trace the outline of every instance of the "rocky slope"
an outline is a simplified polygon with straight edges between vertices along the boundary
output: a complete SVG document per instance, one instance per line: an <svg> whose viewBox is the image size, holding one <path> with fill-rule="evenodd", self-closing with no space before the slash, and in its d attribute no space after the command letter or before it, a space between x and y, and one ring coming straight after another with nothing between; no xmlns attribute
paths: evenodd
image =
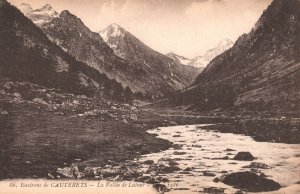
<svg viewBox="0 0 300 194"><path fill-rule="evenodd" d="M106 75L100 73L96 70L83 63L77 61L50 41L38 27L22 14L19 10L12 6L7 1L2 0L0 6L0 23L1 27L0 46L0 75L3 77L7 77L17 81L28 81L33 83L42 85L49 88L58 88L70 92L78 94L95 95L106 93L108 95L112 96L117 92L121 85L114 80L108 79Z"/></svg>
<svg viewBox="0 0 300 194"><path fill-rule="evenodd" d="M156 91L156 95L168 94L176 90L180 90L192 83L195 77L198 75L199 71L198 69L190 66L185 66L173 60L166 56L155 51L146 45L130 33L123 28L116 24L112 24L102 31L100 33L101 36L114 51L116 55L120 57L130 64L130 65L138 70L135 75L137 83L143 88L147 88L152 91Z"/></svg>
<svg viewBox="0 0 300 194"><path fill-rule="evenodd" d="M44 23L41 27L43 31L48 37L51 41L59 46L66 52L67 52L74 57L79 61L83 62L101 72L106 74L109 78L114 79L121 83L122 83L123 87L130 86L136 92L136 88L131 84L135 81L128 75L134 74L134 70L123 60L115 55L113 51L109 47L102 39L99 34L93 32L88 29L81 20L74 15L69 12L65 10L60 13L59 17L54 19L50 22Z"/></svg>
<svg viewBox="0 0 300 194"><path fill-rule="evenodd" d="M175 95L170 100L173 105L187 105L194 109L201 110L209 110L221 108L236 108L254 110L295 111L300 110L300 62L300 0L274 0L268 8L263 14L250 33L242 35L237 41L232 48L214 59L197 78L194 84L186 90Z"/></svg>
<svg viewBox="0 0 300 194"><path fill-rule="evenodd" d="M91 31L79 18L67 11L63 11L59 14L49 5L47 5L42 8L25 14L46 33L49 39L78 60L85 63L101 72L106 74L109 78L114 79L121 83L124 88L128 86L133 92L142 94L144 96L154 98L168 94L178 90L182 89L192 83L198 74L197 69L190 67L183 67L179 63L173 64L174 62L168 59L163 62L160 58L165 56L156 53L150 57L152 58L147 60L130 61L134 58L137 59L141 57L141 55L147 55L145 50L142 50L138 53L130 53L134 57L127 60L121 55L120 51L116 51L114 47L109 47L99 34ZM111 35L115 35L108 29L105 31ZM126 50L126 52L133 52L128 48L121 48ZM111 43L107 43L111 46ZM130 45L133 47L136 45Z"/></svg>

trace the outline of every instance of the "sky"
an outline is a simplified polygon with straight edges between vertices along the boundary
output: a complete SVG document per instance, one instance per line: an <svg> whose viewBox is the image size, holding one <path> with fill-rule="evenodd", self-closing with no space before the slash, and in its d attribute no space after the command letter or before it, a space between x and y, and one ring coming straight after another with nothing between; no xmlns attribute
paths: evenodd
<svg viewBox="0 0 300 194"><path fill-rule="evenodd" d="M123 27L152 48L164 54L171 52L191 58L202 54L207 50L216 46L222 40L227 38L236 41L239 36L250 31L263 12L273 0L9 0L12 4L17 5L24 3L28 3L35 9L39 8L48 3L51 4L56 11L68 10L82 20L92 31L97 32L104 29L110 24L115 23Z"/></svg>

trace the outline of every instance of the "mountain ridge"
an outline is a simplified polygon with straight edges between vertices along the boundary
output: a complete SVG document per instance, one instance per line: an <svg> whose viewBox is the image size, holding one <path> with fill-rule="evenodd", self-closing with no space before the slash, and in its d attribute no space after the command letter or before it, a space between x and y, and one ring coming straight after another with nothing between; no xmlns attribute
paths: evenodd
<svg viewBox="0 0 300 194"><path fill-rule="evenodd" d="M135 59L140 57L131 54L129 60L123 57L112 48L112 44L108 44L103 39L99 33L92 32L89 28L85 26L82 20L68 11L64 10L56 17L51 18L51 20L47 20L39 26L52 42L60 46L62 49L70 54L78 60L85 63L103 73L107 74L110 79L114 79L123 84L123 87L129 87L133 92L138 93L156 98L162 96L167 95L177 90L182 89L192 83L197 75L194 68L180 67L180 64L173 65L173 60L168 61L169 65L162 67L161 60L156 60L165 56L159 53L155 53L151 61L155 61L155 64L149 68L148 62ZM164 75L157 76L155 71L159 71L163 69ZM137 43L138 41L134 36L130 35L130 39ZM139 45L150 50L144 43L139 42ZM180 74L174 74L173 71L184 71ZM115 27L122 28L118 25L114 24ZM126 31L123 27L121 31ZM174 67L175 70L169 70ZM26 15L31 18L30 14ZM50 6L47 7L52 10ZM114 35L112 32L110 35Z"/></svg>
<svg viewBox="0 0 300 194"><path fill-rule="evenodd" d="M90 96L101 95L98 97L104 97L104 92L107 97L110 97L116 99L113 95L122 86L114 80L108 79L106 75L101 73L81 62L77 61L59 47L51 42L39 27L21 13L18 9L11 5L6 1L2 1L0 4L0 11L1 15L0 22L3 30L0 39L1 48L0 49L0 65L1 63L0 72L1 76L10 78L16 81L28 81L32 83L41 85L50 88L56 88L76 94L83 94ZM113 86L117 89L108 88L107 85Z"/></svg>
<svg viewBox="0 0 300 194"><path fill-rule="evenodd" d="M191 67L185 67L181 64L158 52L154 50L141 41L129 32L122 27L116 24L111 24L106 28L98 33L103 36L109 46L113 49L115 53L133 66L137 66L141 68L141 70L150 73L153 78L154 82L159 81L165 85L161 88L175 88L175 90L180 90L189 85L198 73L200 71L195 68Z"/></svg>
<svg viewBox="0 0 300 194"><path fill-rule="evenodd" d="M299 82L300 72L299 56L300 38L300 1L296 0L287 1L281 0L274 0L260 18L250 33L242 35L236 42L233 47L214 59L212 61L196 79L192 86L181 92L176 94L166 103L170 103L174 105L185 105L194 110L202 111L207 110L235 108L236 109L259 110L269 110L278 111L291 110L295 111L299 110L300 94L299 96L300 86Z"/></svg>

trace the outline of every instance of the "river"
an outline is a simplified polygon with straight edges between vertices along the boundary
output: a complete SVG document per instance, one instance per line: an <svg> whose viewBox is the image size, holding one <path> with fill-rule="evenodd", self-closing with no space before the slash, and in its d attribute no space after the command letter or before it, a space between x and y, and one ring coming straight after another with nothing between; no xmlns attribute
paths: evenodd
<svg viewBox="0 0 300 194"><path fill-rule="evenodd" d="M257 142L252 138L248 136L226 133L222 133L215 131L201 129L204 125L191 125L187 126L161 127L147 132L157 134L159 138L166 139L177 145L169 149L161 152L144 155L137 159L140 163L148 160L152 160L156 163L160 163L164 165L169 165L163 162L172 159L178 163L178 167L182 170L167 174L160 174L155 176L161 176L169 179L169 182L164 184L171 188L170 194L182 194L203 193L205 188L215 187L218 188L225 188L224 193L234 193L238 190L220 182L216 183L212 180L220 176L225 173L239 172L244 171L249 171L249 168L243 168L251 163L251 161L237 161L231 159L239 152L244 151L248 151L256 158L255 162L259 162L267 164L270 168L268 169L258 169L269 178L281 184L282 188L281 190L264 193L300 193L300 144L290 144L261 142ZM228 156L230 158L226 160L221 158ZM188 172L184 171L185 168Z"/></svg>

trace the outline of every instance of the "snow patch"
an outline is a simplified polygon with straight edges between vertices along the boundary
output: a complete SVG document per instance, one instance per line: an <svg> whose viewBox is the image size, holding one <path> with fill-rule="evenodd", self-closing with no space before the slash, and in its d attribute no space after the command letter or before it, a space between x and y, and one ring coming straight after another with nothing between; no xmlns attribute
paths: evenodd
<svg viewBox="0 0 300 194"><path fill-rule="evenodd" d="M100 36L102 37L105 42L108 42L109 38L114 37L112 38L119 37L124 37L124 33L121 27L116 24L111 24L111 25L107 27L107 28L102 31L99 32Z"/></svg>
<svg viewBox="0 0 300 194"><path fill-rule="evenodd" d="M211 61L219 55L231 48L234 44L230 39L225 39L221 41L220 41L216 47L208 50L206 52L203 56L198 56L192 59L190 63L187 65L195 66L193 67L203 68L207 66Z"/></svg>

